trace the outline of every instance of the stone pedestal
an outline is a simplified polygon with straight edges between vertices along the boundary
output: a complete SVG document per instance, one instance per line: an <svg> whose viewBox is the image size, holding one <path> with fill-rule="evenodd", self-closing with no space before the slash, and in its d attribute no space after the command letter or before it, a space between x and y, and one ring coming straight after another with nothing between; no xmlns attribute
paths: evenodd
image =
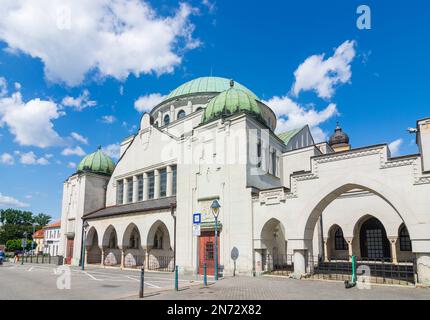
<svg viewBox="0 0 430 320"><path fill-rule="evenodd" d="M417 275L417 281L419 285L421 285L430 286L430 253L416 253Z"/></svg>
<svg viewBox="0 0 430 320"><path fill-rule="evenodd" d="M294 250L294 272L292 276L293 278L297 279L301 279L306 273L306 256L307 250Z"/></svg>

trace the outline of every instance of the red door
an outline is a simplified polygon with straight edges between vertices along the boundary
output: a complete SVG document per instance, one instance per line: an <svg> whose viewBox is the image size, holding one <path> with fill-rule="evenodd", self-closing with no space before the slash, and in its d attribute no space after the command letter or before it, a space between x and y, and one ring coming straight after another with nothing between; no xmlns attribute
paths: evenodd
<svg viewBox="0 0 430 320"><path fill-rule="evenodd" d="M74 243L74 239L67 239L66 257L66 259L65 263L67 264L71 264L71 261L73 257L73 251Z"/></svg>
<svg viewBox="0 0 430 320"><path fill-rule="evenodd" d="M199 238L199 272L202 276L204 273L204 265L206 262L207 270L207 275L214 275L215 263L215 257L214 253L215 245L215 236L213 231L211 232L202 232ZM219 260L219 239L218 235L218 262Z"/></svg>

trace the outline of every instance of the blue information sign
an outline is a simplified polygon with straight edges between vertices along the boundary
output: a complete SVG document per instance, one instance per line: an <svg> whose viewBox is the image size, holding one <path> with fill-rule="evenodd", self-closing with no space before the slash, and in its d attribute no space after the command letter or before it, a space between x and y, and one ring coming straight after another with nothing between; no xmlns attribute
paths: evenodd
<svg viewBox="0 0 430 320"><path fill-rule="evenodd" d="M201 222L201 213L194 213L193 216L193 224L200 224Z"/></svg>

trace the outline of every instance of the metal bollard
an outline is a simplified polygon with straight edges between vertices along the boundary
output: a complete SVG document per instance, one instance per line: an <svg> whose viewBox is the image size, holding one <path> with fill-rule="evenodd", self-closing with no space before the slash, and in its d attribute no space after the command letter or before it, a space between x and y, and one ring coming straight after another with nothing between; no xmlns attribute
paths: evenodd
<svg viewBox="0 0 430 320"><path fill-rule="evenodd" d="M207 287L207 267L206 262L203 267L204 271L204 280L203 278L204 282L204 286Z"/></svg>
<svg viewBox="0 0 430 320"><path fill-rule="evenodd" d="M144 298L144 267L141 268L140 286L139 294L139 298Z"/></svg>
<svg viewBox="0 0 430 320"><path fill-rule="evenodd" d="M179 291L178 278L178 266L175 266L175 291Z"/></svg>

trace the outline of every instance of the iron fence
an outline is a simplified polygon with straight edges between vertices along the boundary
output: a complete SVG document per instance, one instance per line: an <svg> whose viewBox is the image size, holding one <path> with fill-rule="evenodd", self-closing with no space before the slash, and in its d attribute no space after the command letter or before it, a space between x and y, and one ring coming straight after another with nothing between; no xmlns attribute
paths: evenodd
<svg viewBox="0 0 430 320"><path fill-rule="evenodd" d="M414 260L393 262L392 259L380 259L356 258L356 273L359 281L366 281L370 283L379 284L414 285L416 277L416 264ZM306 258L306 277L311 279L345 281L352 281L352 263L350 256L325 258L320 255L316 256L309 254ZM266 255L262 257L262 271L274 275L290 276L294 271L294 256L288 254L284 255Z"/></svg>
<svg viewBox="0 0 430 320"><path fill-rule="evenodd" d="M148 264L147 266L148 270L157 271L169 272L173 272L174 270L174 258L171 256L158 256L150 255L149 258Z"/></svg>
<svg viewBox="0 0 430 320"><path fill-rule="evenodd" d="M63 257L61 256L53 256L49 254L44 254L42 255L20 255L20 259L23 259L24 263L46 264L50 264L59 265L63 264Z"/></svg>

